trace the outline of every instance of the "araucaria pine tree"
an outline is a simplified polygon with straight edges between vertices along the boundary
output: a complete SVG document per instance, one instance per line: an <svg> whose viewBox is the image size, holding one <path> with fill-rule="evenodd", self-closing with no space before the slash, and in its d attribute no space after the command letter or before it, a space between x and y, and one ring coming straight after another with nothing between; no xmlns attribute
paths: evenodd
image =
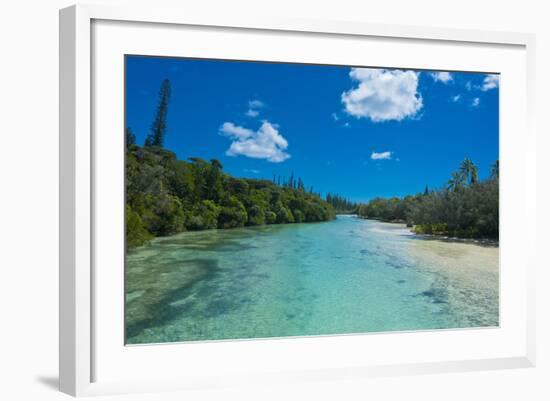
<svg viewBox="0 0 550 401"><path fill-rule="evenodd" d="M166 79L162 82L159 94L159 101L155 117L150 132L145 141L145 146L163 146L167 124L166 125L167 118L168 104L170 99L171 87L169 79Z"/></svg>

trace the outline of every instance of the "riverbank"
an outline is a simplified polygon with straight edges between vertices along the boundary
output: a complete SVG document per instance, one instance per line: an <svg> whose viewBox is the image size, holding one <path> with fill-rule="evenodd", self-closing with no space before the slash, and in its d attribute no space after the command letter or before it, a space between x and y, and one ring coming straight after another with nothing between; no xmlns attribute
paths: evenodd
<svg viewBox="0 0 550 401"><path fill-rule="evenodd" d="M443 235L435 234L421 234L415 233L411 230L415 237L428 240L437 240L441 241L458 243L473 244L482 246L499 247L499 241L494 239L487 239L465 238L455 237Z"/></svg>
<svg viewBox="0 0 550 401"><path fill-rule="evenodd" d="M401 220L394 220L388 221L376 218L370 218L356 215L357 218L365 220L376 221L385 223L389 224L404 225L404 228L409 228L410 232L414 234L414 237L427 240L437 240L449 242L472 244L483 246L499 247L499 240L495 239L487 238L465 238L453 236L442 234L435 234L419 233L415 231L415 225L408 225L405 221Z"/></svg>

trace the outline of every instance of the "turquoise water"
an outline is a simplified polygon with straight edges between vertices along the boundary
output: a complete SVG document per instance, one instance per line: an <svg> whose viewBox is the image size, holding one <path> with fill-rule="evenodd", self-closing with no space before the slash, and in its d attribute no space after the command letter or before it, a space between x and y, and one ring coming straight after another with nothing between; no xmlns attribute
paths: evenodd
<svg viewBox="0 0 550 401"><path fill-rule="evenodd" d="M182 234L154 240L151 245L128 252L126 270L126 318L127 344L206 340L235 339L393 331L498 326L498 248L472 244L423 239L411 234L404 226L359 219L353 216L339 216L336 220L323 223L276 225L228 230L214 230Z"/></svg>

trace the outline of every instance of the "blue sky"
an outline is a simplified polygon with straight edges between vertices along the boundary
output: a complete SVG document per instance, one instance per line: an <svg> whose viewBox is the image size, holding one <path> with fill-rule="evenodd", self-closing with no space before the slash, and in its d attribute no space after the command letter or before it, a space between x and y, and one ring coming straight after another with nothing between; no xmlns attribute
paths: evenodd
<svg viewBox="0 0 550 401"><path fill-rule="evenodd" d="M487 177L492 163L498 158L498 108L499 76L479 73L440 72L334 66L127 56L126 67L126 124L136 135L138 144L143 144L154 117L160 84L164 78L170 79L172 88L165 145L181 159L192 157L221 160L225 171L235 176L272 179L273 175L288 176L293 172L316 191L338 193L355 201L366 201L374 197L404 196L444 185L464 157L469 156L478 167L481 178Z"/></svg>

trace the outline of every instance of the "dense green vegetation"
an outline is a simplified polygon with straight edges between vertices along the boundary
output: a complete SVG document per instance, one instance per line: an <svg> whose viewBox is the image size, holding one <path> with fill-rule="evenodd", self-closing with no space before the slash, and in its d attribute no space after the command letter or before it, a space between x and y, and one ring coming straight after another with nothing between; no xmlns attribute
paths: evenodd
<svg viewBox="0 0 550 401"><path fill-rule="evenodd" d="M394 222L405 222L410 226L414 226L415 233L445 235L464 238L487 238L498 239L499 231L499 164L497 160L492 167L490 177L483 181L478 180L478 169L470 159L466 158L461 164L459 170L453 173L446 187L438 190L429 191L427 187L423 193L399 198L395 197L387 199L377 198L366 204L360 204L355 212L362 217Z"/></svg>
<svg viewBox="0 0 550 401"><path fill-rule="evenodd" d="M165 236L188 230L200 230L216 228L229 228L259 225L326 221L335 217L334 208L315 194L308 192L302 187L279 186L268 180L236 178L224 173L220 162L214 159L209 162L198 158L192 158L187 161L177 160L174 153L157 146L141 147L130 143L126 153L126 235L128 248L144 244L154 236Z"/></svg>
<svg viewBox="0 0 550 401"><path fill-rule="evenodd" d="M342 196L338 194L327 193L326 198L325 198L328 203L332 205L336 212L340 214L350 214L355 213L356 207L357 209L357 204Z"/></svg>

